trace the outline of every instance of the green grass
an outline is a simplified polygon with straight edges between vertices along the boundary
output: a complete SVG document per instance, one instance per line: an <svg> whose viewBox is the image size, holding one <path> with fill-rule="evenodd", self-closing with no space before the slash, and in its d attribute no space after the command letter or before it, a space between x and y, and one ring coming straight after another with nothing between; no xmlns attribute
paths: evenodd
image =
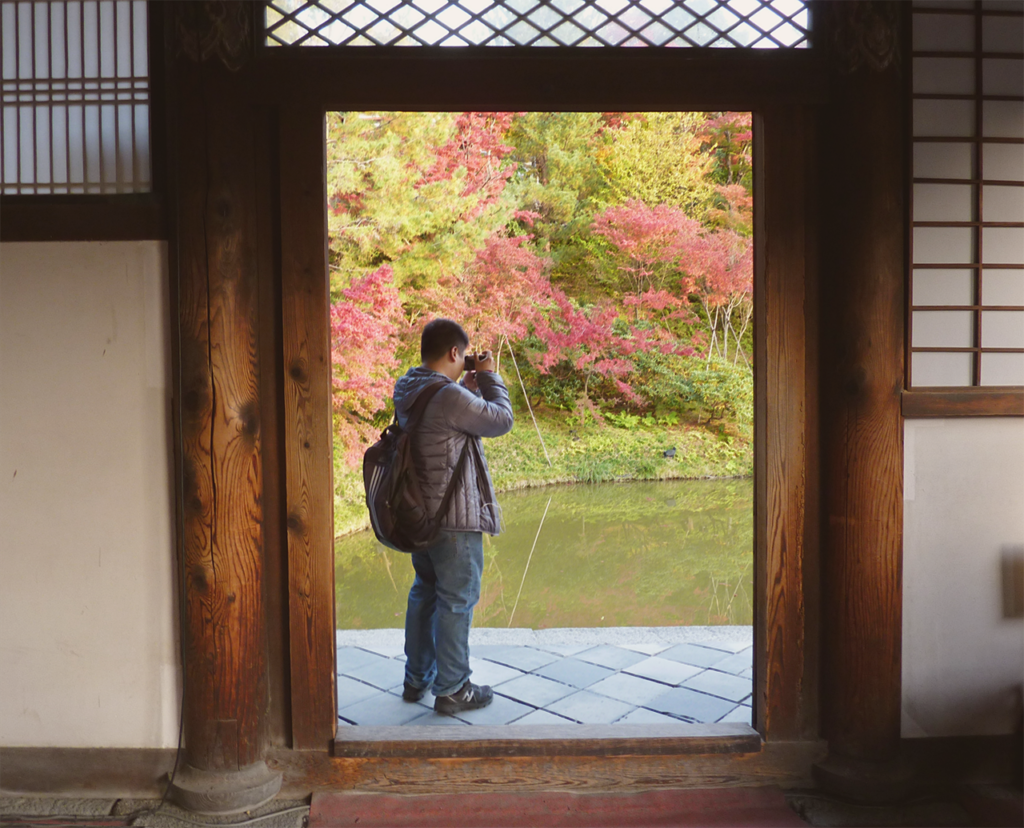
<svg viewBox="0 0 1024 828"><path fill-rule="evenodd" d="M517 412L516 426L509 435L483 441L494 485L499 492L558 483L591 483L620 480L651 480L744 477L752 474L753 464L752 444L746 435L730 434L723 425L713 429L691 425L623 428L591 425L579 431L566 426L564 413L537 412L539 427L551 462L550 466L529 412ZM339 536L368 527L360 469L348 470L339 460L340 451L335 447L335 535ZM676 448L675 457L665 458L663 451Z"/></svg>

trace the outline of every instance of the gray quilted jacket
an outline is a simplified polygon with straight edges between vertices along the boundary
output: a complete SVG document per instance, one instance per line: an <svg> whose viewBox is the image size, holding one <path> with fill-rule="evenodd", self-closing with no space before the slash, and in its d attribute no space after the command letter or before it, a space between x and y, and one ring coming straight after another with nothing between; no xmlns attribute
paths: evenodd
<svg viewBox="0 0 1024 828"><path fill-rule="evenodd" d="M470 440L463 473L455 488L447 513L440 522L441 528L456 531L479 531L494 535L500 533L500 515L481 441L481 437L498 437L509 432L513 425L513 414L507 389L498 373L484 372L476 374L480 393L474 393L442 374L417 365L396 381L394 400L400 426L406 427L410 411L420 391L439 380L447 384L429 402L413 440L413 453L428 514L436 514L464 445Z"/></svg>

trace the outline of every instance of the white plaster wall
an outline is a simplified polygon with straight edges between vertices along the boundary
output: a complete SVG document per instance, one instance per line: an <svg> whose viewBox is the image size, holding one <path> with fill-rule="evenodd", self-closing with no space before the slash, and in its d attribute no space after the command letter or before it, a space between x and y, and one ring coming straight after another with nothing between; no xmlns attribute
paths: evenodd
<svg viewBox="0 0 1024 828"><path fill-rule="evenodd" d="M902 730L905 737L1002 734L1012 732L1017 709L1017 695L1024 679L1024 619L1004 617L1002 557L1024 553L1024 418L978 418L974 419L908 420L905 424L905 508L903 594L903 703Z"/></svg>
<svg viewBox="0 0 1024 828"><path fill-rule="evenodd" d="M158 242L12 243L0 245L0 746L168 747L176 744L180 678L177 665L170 404L169 301L165 244Z"/></svg>

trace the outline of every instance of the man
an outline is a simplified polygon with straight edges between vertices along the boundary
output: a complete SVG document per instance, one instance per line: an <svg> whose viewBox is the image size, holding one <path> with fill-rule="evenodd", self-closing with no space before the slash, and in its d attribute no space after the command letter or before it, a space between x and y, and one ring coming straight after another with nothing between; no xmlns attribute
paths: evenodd
<svg viewBox="0 0 1024 828"><path fill-rule="evenodd" d="M490 351L477 355L475 369L462 378L469 339L462 327L449 319L434 319L424 327L421 338L421 365L413 368L397 381L393 397L400 426L405 426L419 392L438 382L445 384L428 403L414 436L413 455L428 515L435 515L465 446L468 453L446 514L440 517L441 537L435 545L411 556L416 575L408 598L405 651L407 658L403 699L412 702L420 700L430 688L435 696L434 710L447 715L487 706L494 696L490 687L474 685L470 680L468 636L474 607L479 599L483 560L482 533L496 535L500 530L500 517L480 438L506 435L513 427L513 414L506 386L494 369Z"/></svg>

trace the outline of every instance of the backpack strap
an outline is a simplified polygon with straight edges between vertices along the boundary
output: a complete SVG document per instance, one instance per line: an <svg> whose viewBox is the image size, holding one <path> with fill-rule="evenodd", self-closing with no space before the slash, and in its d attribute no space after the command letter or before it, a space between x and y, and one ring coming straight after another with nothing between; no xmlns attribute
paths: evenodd
<svg viewBox="0 0 1024 828"><path fill-rule="evenodd" d="M413 405L410 409L407 424L404 430L408 433L412 433L418 426L428 403L438 391L448 383L443 381L439 381L424 389L419 393ZM397 410L396 412L396 423L397 421Z"/></svg>

